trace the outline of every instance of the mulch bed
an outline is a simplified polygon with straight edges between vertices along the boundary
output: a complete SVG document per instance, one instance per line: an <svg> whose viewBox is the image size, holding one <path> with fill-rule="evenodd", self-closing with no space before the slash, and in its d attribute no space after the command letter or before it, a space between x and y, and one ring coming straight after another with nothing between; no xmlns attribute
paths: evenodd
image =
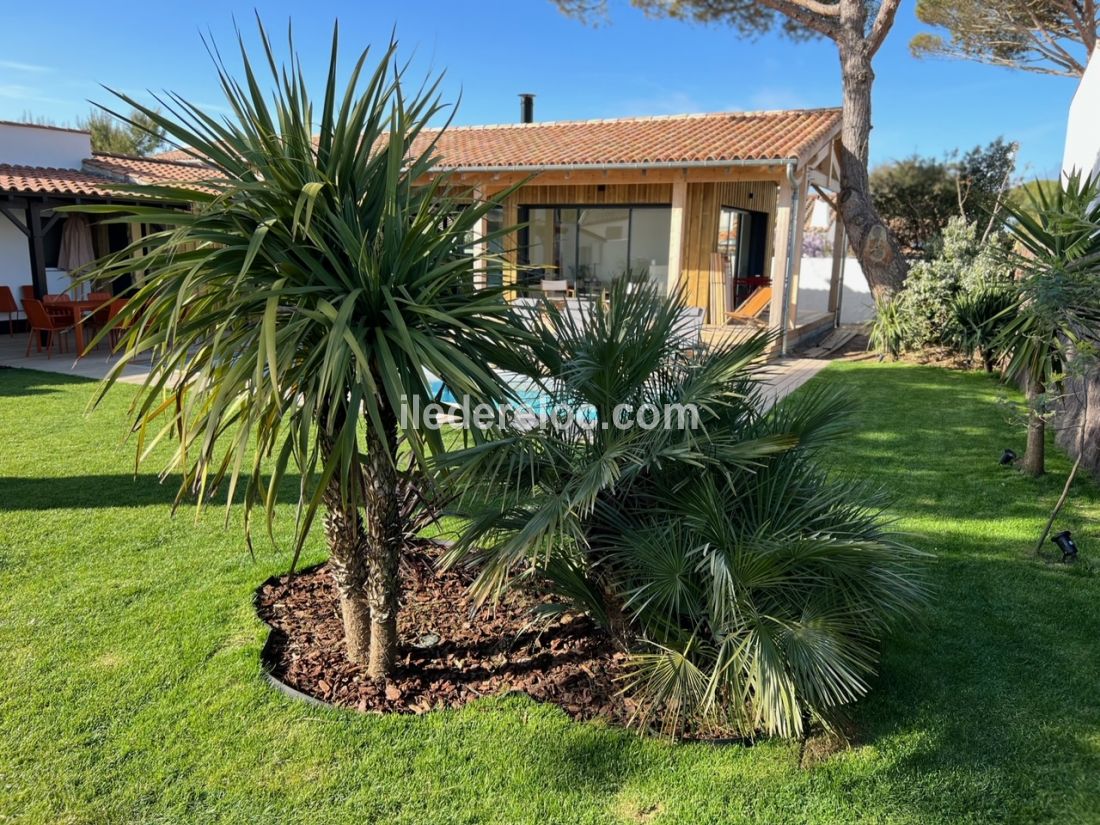
<svg viewBox="0 0 1100 825"><path fill-rule="evenodd" d="M616 679L623 658L584 616L567 615L532 629L530 608L537 602L531 594L511 593L501 604L473 613L468 591L470 577L462 572L437 573L435 563L439 549L431 545L410 549L403 560L404 595L399 621L400 647L398 667L393 679L381 686L366 677L365 669L346 660L338 593L325 566L267 582L255 594L258 613L273 629L266 665L276 679L303 693L328 703L369 712L421 713L440 708L455 708L480 697L521 690L536 700L555 703L576 719L603 717L622 724L630 717L630 707L619 694Z"/></svg>

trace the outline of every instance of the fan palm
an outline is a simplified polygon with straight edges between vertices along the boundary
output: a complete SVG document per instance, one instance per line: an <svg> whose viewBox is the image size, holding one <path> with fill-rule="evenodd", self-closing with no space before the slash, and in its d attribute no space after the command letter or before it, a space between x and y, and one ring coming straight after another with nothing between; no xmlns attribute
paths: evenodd
<svg viewBox="0 0 1100 825"><path fill-rule="evenodd" d="M1068 354L1100 339L1100 180L1074 174L1052 192L1038 186L1027 191L1028 204L1006 204L1008 230L1017 244L1008 261L1017 269L1016 299L998 336L998 348L1008 356L1005 371L1008 378L1025 382L1028 398L1028 436L1023 470L1037 476L1045 472L1045 394L1057 386Z"/></svg>
<svg viewBox="0 0 1100 825"><path fill-rule="evenodd" d="M115 324L124 329L122 356L104 386L104 392L132 360L153 355L153 366L134 405L140 456L155 442L177 439L168 470L183 471L180 495L195 494L200 506L221 486L229 503L242 487L246 518L259 506L270 530L278 489L293 467L299 470L295 557L316 514L322 508L334 574L342 595L348 655L380 679L394 667L399 599L398 559L409 529L405 475L398 468L399 439L405 439L417 466L442 446L439 431L400 426L399 413L406 398L433 399L426 371L431 370L453 392L500 403L509 392L489 365L506 359L527 334L510 324L500 290L475 288L475 260L464 249L493 203L466 200L447 175L433 176L435 140L424 126L442 111L435 82L406 95L392 45L368 74L368 50L359 55L343 88L337 79L338 32L334 29L323 98L315 109L297 56L281 68L261 24L264 61L274 92L267 94L242 41L243 77L239 82L215 59L230 115L216 120L177 95L168 95L156 110L115 92L211 168L209 179L193 186L133 188L137 196L193 205L186 212L163 205L111 206L127 222L163 227L102 263L90 278L133 278L139 285Z"/></svg>
<svg viewBox="0 0 1100 825"><path fill-rule="evenodd" d="M844 401L831 392L813 392L764 412L757 383L760 360L771 340L767 334L719 343L700 355L682 351L676 334L680 300L616 285L609 308L597 306L588 325L548 306L549 321L533 348L528 374L544 388L547 407L583 410L575 424L512 432L444 457L469 491L461 503L471 522L446 561L472 564L479 572L473 592L484 600L528 578L548 583L562 603L541 610L582 609L630 655L626 688L638 704L638 723L659 722L671 731L717 729L797 735L807 714L821 717L865 692L883 630L892 620L911 614L924 595L914 553L888 533L867 493L854 486L830 481L812 460L816 449L847 430ZM644 405L686 413L659 417L657 427L642 426Z"/></svg>

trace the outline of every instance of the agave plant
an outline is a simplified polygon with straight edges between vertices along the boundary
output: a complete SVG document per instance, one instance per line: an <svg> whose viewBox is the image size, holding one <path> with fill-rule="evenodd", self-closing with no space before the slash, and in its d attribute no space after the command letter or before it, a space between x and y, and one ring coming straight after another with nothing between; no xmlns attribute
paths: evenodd
<svg viewBox="0 0 1100 825"><path fill-rule="evenodd" d="M1006 203L1007 229L1017 244L1007 260L1017 271L1015 302L997 339L997 348L1007 356L1005 375L1026 385L1029 411L1027 447L1023 463L1025 471L1036 476L1045 473L1046 395L1056 390L1069 352L1095 345L1100 338L1100 180L1075 174L1051 192L1040 186L1027 190L1028 204Z"/></svg>
<svg viewBox="0 0 1100 825"><path fill-rule="evenodd" d="M552 589L561 602L542 611L582 610L630 656L624 687L636 705L635 722L673 732L715 730L797 736L810 718L827 719L840 706L866 693L885 627L912 614L925 596L916 553L890 534L879 515L878 502L855 485L830 480L815 462L815 451L847 431L846 403L833 392L814 390L765 412L757 379L769 334L718 343L700 355L682 350L677 336L681 300L616 285L608 308L597 304L587 325L548 306L548 323L533 348L529 374L546 392L545 407L583 410L570 427L557 425L506 433L445 458L469 494L461 501L470 524L446 561L471 564L479 571L473 590L482 600L533 579ZM657 416L660 426L641 426L643 405L674 414Z"/></svg>
<svg viewBox="0 0 1100 825"><path fill-rule="evenodd" d="M427 369L456 393L500 403L509 391L488 364L505 359L527 336L510 322L500 290L474 288L475 262L463 249L493 202L470 202L446 175L432 176L435 143L424 127L442 111L435 81L408 95L391 45L368 74L368 51L361 52L342 87L338 78L338 32L334 29L323 95L316 108L298 57L281 68L261 24L268 93L242 41L243 79L239 81L216 59L229 116L216 119L175 94L160 98L158 110L115 92L209 167L209 179L190 187L131 187L142 198L192 205L188 211L157 204L107 207L125 222L164 227L101 263L89 278L133 278L140 285L114 324L124 329L123 352L102 389L104 393L133 360L152 355L154 364L132 408L142 458L151 444L175 438L176 446L166 471L182 471L181 497L196 495L200 506L220 487L230 503L242 487L246 517L260 507L270 530L280 486L295 467L299 472L295 558L317 512L322 510L333 570L343 598L347 654L379 679L394 667L399 601L398 559L413 517L407 473L398 470L399 439L404 439L418 466L443 443L435 430L400 427L399 408L405 398L431 399Z"/></svg>

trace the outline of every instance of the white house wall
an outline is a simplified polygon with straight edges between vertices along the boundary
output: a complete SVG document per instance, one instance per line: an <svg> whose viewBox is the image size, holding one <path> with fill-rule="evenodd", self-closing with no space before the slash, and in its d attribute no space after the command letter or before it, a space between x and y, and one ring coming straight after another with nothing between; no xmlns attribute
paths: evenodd
<svg viewBox="0 0 1100 825"><path fill-rule="evenodd" d="M802 257L798 290L798 312L800 317L827 312L833 259ZM841 324L851 324L866 322L874 318L874 305L868 284L857 259L850 257L845 260L843 279L844 286L841 309Z"/></svg>
<svg viewBox="0 0 1100 825"><path fill-rule="evenodd" d="M26 236L4 216L0 214L0 284L10 287L17 300L19 299L19 286L32 283L28 243Z"/></svg>
<svg viewBox="0 0 1100 825"><path fill-rule="evenodd" d="M83 161L91 156L90 135L85 132L39 127L33 125L0 123L0 163L16 165L80 169Z"/></svg>
<svg viewBox="0 0 1100 825"><path fill-rule="evenodd" d="M1100 47L1093 54L1079 85L1070 107L1062 169L1068 173L1075 170L1089 174L1100 172Z"/></svg>

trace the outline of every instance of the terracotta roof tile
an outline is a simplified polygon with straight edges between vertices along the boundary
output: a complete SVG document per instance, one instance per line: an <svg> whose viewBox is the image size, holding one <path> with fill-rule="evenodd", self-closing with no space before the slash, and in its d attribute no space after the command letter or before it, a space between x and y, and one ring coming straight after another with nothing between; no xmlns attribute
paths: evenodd
<svg viewBox="0 0 1100 825"><path fill-rule="evenodd" d="M46 194L80 196L109 197L119 194L110 188L111 181L101 176L77 170L49 167L36 167L5 164L0 164L0 191L5 191L24 194Z"/></svg>
<svg viewBox="0 0 1100 825"><path fill-rule="evenodd" d="M92 158L85 160L84 167L85 171L98 172L132 183L191 183L207 180L218 175L211 168L195 162L184 162L154 158L146 158L106 153L95 153Z"/></svg>
<svg viewBox="0 0 1100 825"><path fill-rule="evenodd" d="M839 108L747 113L728 113L448 128L440 138L437 148L440 168L471 169L533 169L563 167L601 167L621 165L688 165L699 162L766 161L797 160L838 130L841 117ZM214 170L190 158L178 161L171 152L151 159L97 152L78 170L0 164L0 191L94 197L127 196L111 184L197 184L218 175ZM437 129L422 134L417 150L439 134Z"/></svg>
<svg viewBox="0 0 1100 825"><path fill-rule="evenodd" d="M746 112L580 121L566 121L448 128L441 136L437 147L440 168L471 169L515 169L574 166L667 165L733 161L777 161L798 159L838 129L842 118L839 108L764 112ZM439 135L436 130L421 135L420 146Z"/></svg>
<svg viewBox="0 0 1100 825"><path fill-rule="evenodd" d="M15 193L94 197L134 197L134 193L121 190L116 184L195 184L217 175L209 168L193 162L183 163L96 152L93 157L85 160L81 169L76 169L0 164L0 190Z"/></svg>
<svg viewBox="0 0 1100 825"><path fill-rule="evenodd" d="M151 159L164 161L185 162L198 163L190 153L182 149L173 149L160 152L150 156Z"/></svg>

